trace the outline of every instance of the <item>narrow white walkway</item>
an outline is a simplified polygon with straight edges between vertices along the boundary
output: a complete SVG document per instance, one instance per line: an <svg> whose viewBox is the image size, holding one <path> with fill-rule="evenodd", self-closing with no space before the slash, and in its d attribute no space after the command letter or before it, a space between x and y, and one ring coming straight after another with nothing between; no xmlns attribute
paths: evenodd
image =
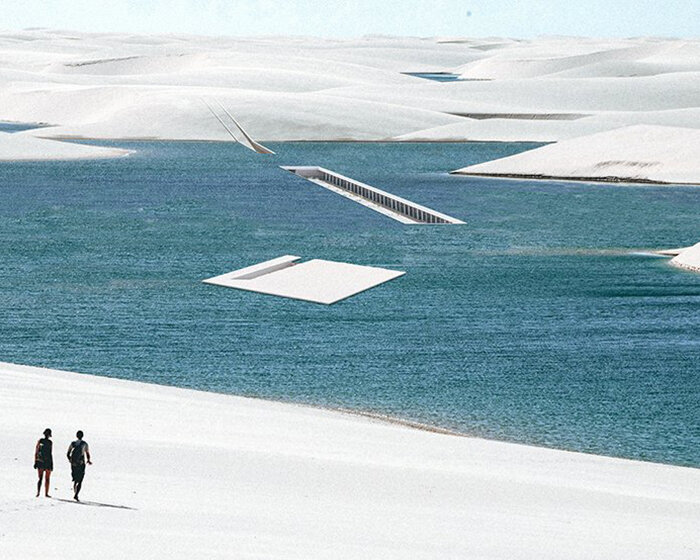
<svg viewBox="0 0 700 560"><path fill-rule="evenodd" d="M304 166L298 167L282 166L281 168L291 172L325 188L405 224L462 224L465 222L371 186L322 167L312 166Z"/></svg>

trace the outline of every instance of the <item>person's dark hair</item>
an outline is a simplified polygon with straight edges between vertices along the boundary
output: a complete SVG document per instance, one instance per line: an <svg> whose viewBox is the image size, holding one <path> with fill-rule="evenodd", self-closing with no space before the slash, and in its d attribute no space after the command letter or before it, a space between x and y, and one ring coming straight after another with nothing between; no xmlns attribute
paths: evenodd
<svg viewBox="0 0 700 560"><path fill-rule="evenodd" d="M78 430L76 434L76 436L78 439L82 439L84 434L83 433L81 430Z"/></svg>
<svg viewBox="0 0 700 560"><path fill-rule="evenodd" d="M45 437L49 437L52 435L52 431L50 428L46 428L43 432L43 433Z"/></svg>

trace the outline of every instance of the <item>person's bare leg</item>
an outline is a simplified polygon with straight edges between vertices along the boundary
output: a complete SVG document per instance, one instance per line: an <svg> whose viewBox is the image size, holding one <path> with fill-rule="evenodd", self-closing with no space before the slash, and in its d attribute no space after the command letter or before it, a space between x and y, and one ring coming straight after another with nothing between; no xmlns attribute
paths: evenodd
<svg viewBox="0 0 700 560"><path fill-rule="evenodd" d="M37 488L37 492L36 497L39 497L41 489L42 481L43 470L39 469L37 469L38 477Z"/></svg>
<svg viewBox="0 0 700 560"><path fill-rule="evenodd" d="M50 470L46 470L45 485L45 497L51 497L49 494L50 482L51 472Z"/></svg>

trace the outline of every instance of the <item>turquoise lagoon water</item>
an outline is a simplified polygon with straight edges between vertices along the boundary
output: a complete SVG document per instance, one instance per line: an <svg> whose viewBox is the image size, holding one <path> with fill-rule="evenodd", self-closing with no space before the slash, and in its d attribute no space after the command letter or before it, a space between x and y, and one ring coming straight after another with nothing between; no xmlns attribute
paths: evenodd
<svg viewBox="0 0 700 560"><path fill-rule="evenodd" d="M446 72L401 72L403 74L425 79L441 82L471 81L474 80L467 80L461 79L459 74L455 74Z"/></svg>
<svg viewBox="0 0 700 560"><path fill-rule="evenodd" d="M233 144L190 142L116 143L138 151L128 158L102 161L1 163L0 174L0 360L208 390L384 413L487 437L574 450L700 467L700 275L674 269L666 260L645 255L643 249L682 246L700 241L700 188L521 181L449 176L444 171L534 147L521 144L409 144L297 143L271 144L278 156L260 156ZM287 253L406 270L406 276L330 307L204 285L202 279ZM322 165L467 221L466 226L405 226L279 169L277 165Z"/></svg>
<svg viewBox="0 0 700 560"><path fill-rule="evenodd" d="M10 122L4 121L0 121L0 132L10 133L39 128L40 128L46 125L41 124Z"/></svg>

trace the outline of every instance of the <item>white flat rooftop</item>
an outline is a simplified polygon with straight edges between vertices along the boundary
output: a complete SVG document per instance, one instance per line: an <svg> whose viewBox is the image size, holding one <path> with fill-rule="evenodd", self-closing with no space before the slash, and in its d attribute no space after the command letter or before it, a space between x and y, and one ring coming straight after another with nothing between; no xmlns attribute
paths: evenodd
<svg viewBox="0 0 700 560"><path fill-rule="evenodd" d="M300 256L286 255L271 260L204 280L205 283L324 304L332 304L405 274L406 272L353 264L316 259L299 263Z"/></svg>

